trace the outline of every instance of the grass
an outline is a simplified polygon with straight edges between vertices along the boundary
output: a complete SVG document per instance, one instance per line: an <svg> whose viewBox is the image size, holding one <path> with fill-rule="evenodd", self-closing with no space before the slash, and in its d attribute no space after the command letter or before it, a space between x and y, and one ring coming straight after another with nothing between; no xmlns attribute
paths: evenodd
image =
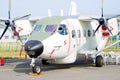
<svg viewBox="0 0 120 80"><path fill-rule="evenodd" d="M20 52L0 52L0 57L9 58L25 58L26 57L26 53L23 51L21 56L20 57Z"/></svg>
<svg viewBox="0 0 120 80"><path fill-rule="evenodd" d="M25 58L26 56L26 52L25 54L24 49L21 56L20 55L21 43L16 42L18 43L13 42L15 43L11 42L6 42L2 43L1 41L0 46L0 57L9 58ZM104 50L105 53L109 53L110 51L114 51L115 53L119 53L120 55L120 50L118 46L114 45L116 46L114 46L111 48Z"/></svg>
<svg viewBox="0 0 120 80"><path fill-rule="evenodd" d="M114 53L120 54L120 49L108 49L104 50L105 53L109 53L111 51L116 52Z"/></svg>
<svg viewBox="0 0 120 80"><path fill-rule="evenodd" d="M4 52L0 52L0 57L9 58L26 58L26 54L25 51L23 51L21 56L20 57L20 52L18 51L14 52L16 51L11 52L13 51L7 52L8 51ZM108 49L103 52L108 53L111 51L115 51L113 52L118 53L120 54L120 50L118 49L119 50L113 49ZM27 58L29 58L28 55Z"/></svg>
<svg viewBox="0 0 120 80"><path fill-rule="evenodd" d="M14 42L6 42L2 43L1 41L0 46L0 57L9 58L25 58L26 54L24 51L24 49L21 56L20 55L21 43L17 42L18 43Z"/></svg>

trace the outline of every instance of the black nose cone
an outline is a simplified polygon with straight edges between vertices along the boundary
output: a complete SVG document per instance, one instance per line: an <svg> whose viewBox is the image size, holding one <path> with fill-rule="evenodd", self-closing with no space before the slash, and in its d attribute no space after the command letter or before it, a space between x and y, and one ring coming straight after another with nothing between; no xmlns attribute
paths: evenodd
<svg viewBox="0 0 120 80"><path fill-rule="evenodd" d="M40 55L42 54L44 47L41 41L33 40L28 41L26 42L24 48L25 46L25 52L32 58L36 58Z"/></svg>

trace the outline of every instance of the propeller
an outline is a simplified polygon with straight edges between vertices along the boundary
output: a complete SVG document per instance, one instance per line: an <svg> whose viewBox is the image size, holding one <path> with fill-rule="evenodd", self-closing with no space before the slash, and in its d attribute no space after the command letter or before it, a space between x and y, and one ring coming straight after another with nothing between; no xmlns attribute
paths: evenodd
<svg viewBox="0 0 120 80"><path fill-rule="evenodd" d="M30 16L32 14L30 14L20 17L12 19L11 18L11 0L9 0L8 5L9 5L8 8L8 19L6 20L0 19L0 21L6 22L5 23L6 26L1 36L0 37L0 41L8 29L10 27L15 35L16 35L22 44L22 46L20 52L20 56L22 53L23 47L23 43L21 38L20 38L19 34L16 30L16 28L15 21L18 20L26 18Z"/></svg>
<svg viewBox="0 0 120 80"><path fill-rule="evenodd" d="M6 22L5 23L6 27L3 32L0 38L1 40L2 38L6 32L9 26L10 27L11 27L12 30L16 35L21 42L22 44L22 41L20 37L18 31L17 33L16 28L15 21L18 20L23 19L30 16L32 14L30 14L20 17L12 19L11 18L11 0L9 0L9 4L7 5L9 5L8 9L9 7L8 12L8 19L6 20L0 19L0 21Z"/></svg>
<svg viewBox="0 0 120 80"><path fill-rule="evenodd" d="M113 35L110 29L109 30L108 21L109 20L113 18L117 18L116 17L120 16L120 15L116 15L109 18L104 17L103 10L103 0L101 0L101 17L99 18L92 18L93 20L97 20L99 24L96 29L95 32L96 33L101 26L105 26L107 30L112 34L110 35Z"/></svg>

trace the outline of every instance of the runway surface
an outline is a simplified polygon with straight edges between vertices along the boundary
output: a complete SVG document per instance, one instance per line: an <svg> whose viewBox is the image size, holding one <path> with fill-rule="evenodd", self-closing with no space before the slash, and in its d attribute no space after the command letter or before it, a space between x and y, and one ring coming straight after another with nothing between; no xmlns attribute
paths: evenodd
<svg viewBox="0 0 120 80"><path fill-rule="evenodd" d="M95 65L90 62L89 63L89 64L82 63L84 62L82 61L83 62L77 61L73 64L64 65L60 65L52 64L44 66L42 64L41 68L43 72L44 70L45 74L44 75L36 76L30 76L29 73L30 72L32 71L29 65L30 63L30 59L27 60L23 59L7 59L5 60L5 64L4 66L0 66L0 80L120 80L120 65L106 65L100 68L99 67L95 67ZM41 65L41 62L38 60L36 61L37 65Z"/></svg>

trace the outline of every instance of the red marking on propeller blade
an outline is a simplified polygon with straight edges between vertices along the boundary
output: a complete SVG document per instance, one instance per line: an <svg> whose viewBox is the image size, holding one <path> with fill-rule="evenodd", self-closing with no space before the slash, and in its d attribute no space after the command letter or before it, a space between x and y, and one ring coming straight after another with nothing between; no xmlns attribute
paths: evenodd
<svg viewBox="0 0 120 80"><path fill-rule="evenodd" d="M102 33L102 35L108 37L106 36L110 36L110 33Z"/></svg>
<svg viewBox="0 0 120 80"><path fill-rule="evenodd" d="M106 31L107 30L106 26L103 25L102 28L102 30Z"/></svg>

